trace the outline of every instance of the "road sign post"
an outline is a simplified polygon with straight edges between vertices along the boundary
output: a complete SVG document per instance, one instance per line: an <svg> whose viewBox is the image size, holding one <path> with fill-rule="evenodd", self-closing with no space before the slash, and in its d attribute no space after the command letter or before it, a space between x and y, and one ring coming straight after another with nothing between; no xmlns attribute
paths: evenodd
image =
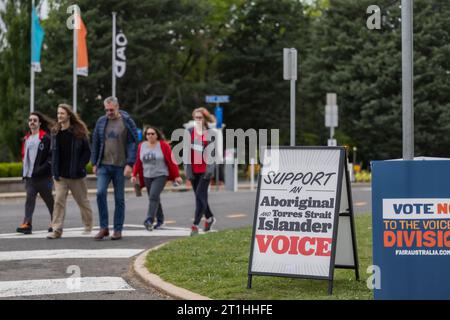
<svg viewBox="0 0 450 320"><path fill-rule="evenodd" d="M212 103L216 104L215 111L216 123L216 127L219 131L220 139L216 136L216 155L215 153L216 159L215 172L216 188L217 192L219 189L219 166L217 162L218 154L222 154L223 142L223 137L222 133L223 125L223 108L219 105L222 103L229 103L230 101L229 96L227 95L215 96L217 95L209 95L205 97L205 103ZM221 143L218 143L217 139L219 139ZM219 161L222 162L224 161Z"/></svg>
<svg viewBox="0 0 450 320"><path fill-rule="evenodd" d="M325 107L325 126L330 128L330 137L328 141L328 146L337 146L337 142L334 138L334 128L339 126L338 125L338 116L337 95L334 93L327 93L327 103Z"/></svg>
<svg viewBox="0 0 450 320"><path fill-rule="evenodd" d="M294 48L283 48L283 76L284 80L290 80L290 146L295 146L295 129L296 111L296 95L295 90L296 88L295 83L297 79L297 50Z"/></svg>

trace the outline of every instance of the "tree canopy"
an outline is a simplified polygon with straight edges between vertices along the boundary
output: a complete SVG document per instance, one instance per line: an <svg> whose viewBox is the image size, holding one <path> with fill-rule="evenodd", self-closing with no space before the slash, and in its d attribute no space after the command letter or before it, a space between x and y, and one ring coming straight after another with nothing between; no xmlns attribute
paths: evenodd
<svg viewBox="0 0 450 320"><path fill-rule="evenodd" d="M381 0L377 3L383 13L381 30L370 30L366 27L367 9L373 0L324 0L310 1L288 0L101 0L95 1L79 0L78 4L88 32L89 77L78 77L78 111L92 130L98 116L103 114L102 100L111 94L111 11L117 12L117 27L128 36L126 76L117 80L117 95L123 108L132 114L138 125L152 124L162 128L166 135L189 120L193 108L205 105L204 96L208 94L229 94L232 102L224 106L224 121L228 128L280 128L281 144L289 143L289 82L282 79L283 48L295 47L298 51L297 112L297 143L301 145L326 145L328 130L323 123L326 92L337 92L339 109L339 126L336 132L338 143L358 147L358 157L367 163L373 159L401 158L401 30L399 1ZM450 156L450 98L450 4L448 0L414 0L414 59L415 155ZM30 2L21 0L9 0L4 12L0 13L7 29L0 37L0 43L5 40L6 45L0 52L0 161L17 160L21 136L25 130L29 103L30 19ZM42 72L36 74L36 109L55 117L57 103L72 101L72 32L66 28L68 0L50 1L50 16L41 23L46 32L41 60Z"/></svg>

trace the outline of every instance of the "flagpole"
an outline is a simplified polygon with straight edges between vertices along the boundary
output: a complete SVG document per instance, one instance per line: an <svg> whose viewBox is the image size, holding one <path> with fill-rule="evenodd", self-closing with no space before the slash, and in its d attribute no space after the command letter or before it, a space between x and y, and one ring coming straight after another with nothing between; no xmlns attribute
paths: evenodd
<svg viewBox="0 0 450 320"><path fill-rule="evenodd" d="M35 0L32 0L32 4L31 11L30 16L31 14L31 39L30 43L31 45L30 49L31 53L30 66L30 113L35 111L34 110L34 102L35 80L35 76L32 64L32 62L33 56L32 58L33 50L33 36L34 32L33 15L33 9L35 5Z"/></svg>
<svg viewBox="0 0 450 320"><path fill-rule="evenodd" d="M116 16L117 12L112 12L112 17L113 21L112 26L112 96L116 98L116 81L115 72L116 66L115 62L116 44Z"/></svg>
<svg viewBox="0 0 450 320"><path fill-rule="evenodd" d="M73 110L76 114L77 110L77 51L78 53L77 46L78 46L77 41L77 29L80 27L79 22L79 13L75 11L75 23L73 31Z"/></svg>

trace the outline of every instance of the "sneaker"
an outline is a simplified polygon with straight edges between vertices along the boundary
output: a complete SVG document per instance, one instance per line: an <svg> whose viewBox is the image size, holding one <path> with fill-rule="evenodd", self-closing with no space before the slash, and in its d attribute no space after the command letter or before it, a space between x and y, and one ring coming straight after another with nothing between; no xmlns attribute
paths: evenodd
<svg viewBox="0 0 450 320"><path fill-rule="evenodd" d="M161 229L161 227L162 227L164 223L162 222L157 222L154 226L153 228L156 229Z"/></svg>
<svg viewBox="0 0 450 320"><path fill-rule="evenodd" d="M48 230L48 234L49 233L53 232L53 230L52 226L49 226Z"/></svg>
<svg viewBox="0 0 450 320"><path fill-rule="evenodd" d="M32 232L32 225L29 223L22 223L16 230L16 232L26 234L31 234Z"/></svg>
<svg viewBox="0 0 450 320"><path fill-rule="evenodd" d="M62 234L62 231L58 230L55 230L55 231L48 235L47 238L48 239L57 239L61 238Z"/></svg>
<svg viewBox="0 0 450 320"><path fill-rule="evenodd" d="M148 221L144 222L144 227L145 227L147 231L153 231L154 228L152 223L150 222L146 222Z"/></svg>
<svg viewBox="0 0 450 320"><path fill-rule="evenodd" d="M118 240L122 239L122 232L120 231L114 231L112 237L111 235L111 240Z"/></svg>
<svg viewBox="0 0 450 320"><path fill-rule="evenodd" d="M213 217L208 218L210 219L205 220L204 227L204 232L206 232L210 231L211 228L214 223L215 223L216 219Z"/></svg>
<svg viewBox="0 0 450 320"><path fill-rule="evenodd" d="M199 234L199 231L198 226L194 225L191 227L191 231L190 236L194 236Z"/></svg>

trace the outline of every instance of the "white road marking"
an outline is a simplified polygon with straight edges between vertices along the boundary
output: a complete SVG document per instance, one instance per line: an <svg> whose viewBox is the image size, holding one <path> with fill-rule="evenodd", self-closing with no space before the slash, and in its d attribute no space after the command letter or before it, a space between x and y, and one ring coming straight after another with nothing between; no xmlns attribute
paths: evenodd
<svg viewBox="0 0 450 320"><path fill-rule="evenodd" d="M122 233L123 237L167 237L171 236L176 237L182 237L190 235L190 228L163 227L164 228L151 231L144 230L137 230L125 229ZM41 231L33 231L33 233L29 235L26 235L18 233L0 234L0 239L45 239L49 233L45 230ZM89 238L93 239L96 233L95 230L89 235L82 235L83 228L68 228L63 230L62 238ZM53 241L60 241L60 239L52 240ZM200 233L204 233L201 230Z"/></svg>
<svg viewBox="0 0 450 320"><path fill-rule="evenodd" d="M96 258L98 259L121 258L130 258L145 250L146 249L97 249L93 250L77 249L63 249L61 250L41 250L19 251L0 251L0 261L34 260L37 259L92 259Z"/></svg>
<svg viewBox="0 0 450 320"><path fill-rule="evenodd" d="M12 281L4 281L0 282L0 298L10 297L41 295L66 294L107 291L134 291L134 289L123 279L119 277L85 277L83 278L44 279L36 280Z"/></svg>
<svg viewBox="0 0 450 320"><path fill-rule="evenodd" d="M355 206L364 206L368 204L367 202L355 202Z"/></svg>
<svg viewBox="0 0 450 320"><path fill-rule="evenodd" d="M225 216L228 218L243 218L248 216L246 214L242 214L236 213L237 214L232 214Z"/></svg>

